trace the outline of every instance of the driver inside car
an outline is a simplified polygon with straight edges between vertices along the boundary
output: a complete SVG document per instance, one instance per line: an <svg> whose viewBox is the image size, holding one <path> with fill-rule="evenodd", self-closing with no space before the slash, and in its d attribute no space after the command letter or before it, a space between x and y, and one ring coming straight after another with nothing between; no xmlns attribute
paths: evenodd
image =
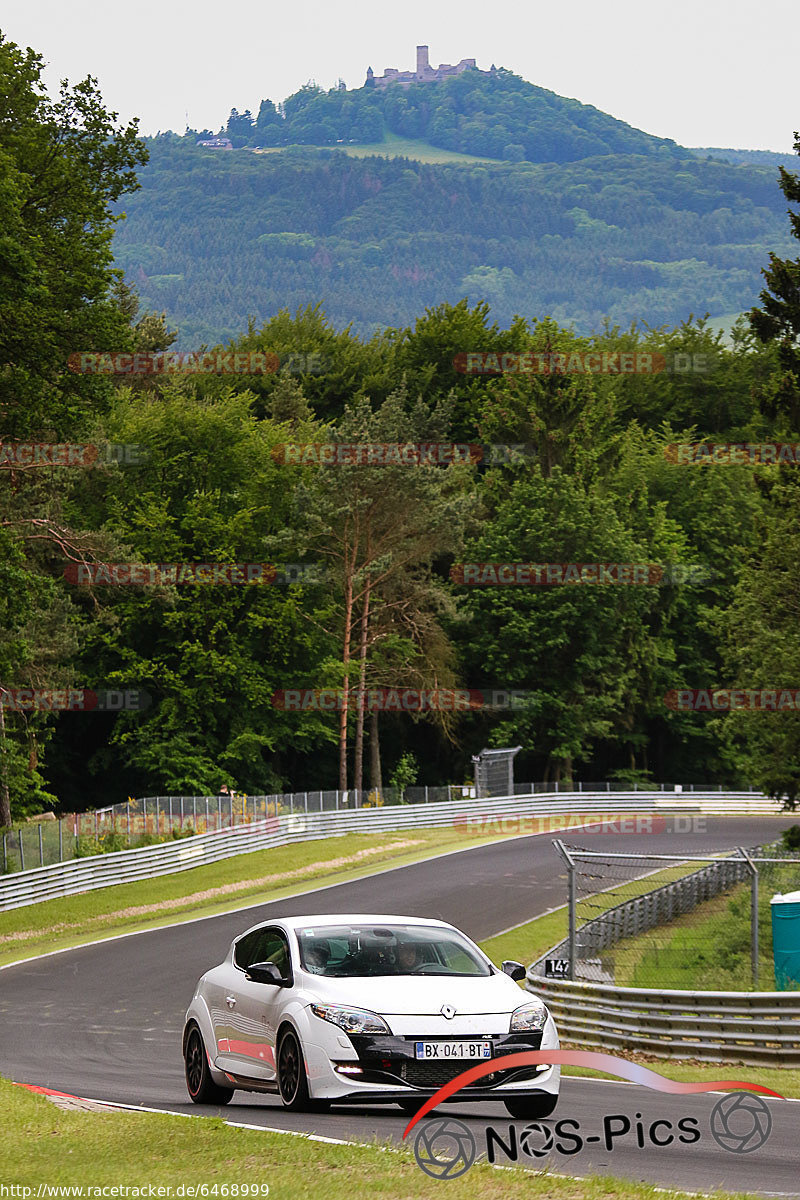
<svg viewBox="0 0 800 1200"><path fill-rule="evenodd" d="M412 942L402 942L397 944L396 962L399 973L410 973L422 962L416 944Z"/></svg>
<svg viewBox="0 0 800 1200"><path fill-rule="evenodd" d="M314 942L307 945L305 949L304 957L307 968L312 972L318 974L324 974L328 965L330 957L328 943Z"/></svg>

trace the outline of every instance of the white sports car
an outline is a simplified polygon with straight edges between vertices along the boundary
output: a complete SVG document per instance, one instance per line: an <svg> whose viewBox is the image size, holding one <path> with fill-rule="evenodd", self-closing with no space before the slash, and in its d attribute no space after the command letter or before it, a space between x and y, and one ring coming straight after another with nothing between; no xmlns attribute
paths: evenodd
<svg viewBox="0 0 800 1200"><path fill-rule="evenodd" d="M234 940L224 962L201 977L186 1015L183 1044L188 1092L194 1103L228 1104L235 1090L279 1093L286 1108L294 1110L325 1109L333 1102L395 1102L411 1114L440 1087L473 1064L523 1050L558 1049L559 1043L553 1020L542 1000L522 994L516 982L526 975L522 964L505 961L500 971L466 935L442 921L382 915L319 915L276 919L252 928ZM535 1065L487 1074L459 1094L460 1099L503 1101L512 1117L531 1119L544 1118L554 1111L559 1094L560 1066Z"/></svg>

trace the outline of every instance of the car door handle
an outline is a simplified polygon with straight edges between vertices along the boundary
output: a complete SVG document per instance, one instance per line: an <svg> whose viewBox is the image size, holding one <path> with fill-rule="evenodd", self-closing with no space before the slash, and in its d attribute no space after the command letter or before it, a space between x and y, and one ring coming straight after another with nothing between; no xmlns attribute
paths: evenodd
<svg viewBox="0 0 800 1200"><path fill-rule="evenodd" d="M226 1003L229 1008L235 1007L236 1003L236 998L229 994L226 998Z"/></svg>

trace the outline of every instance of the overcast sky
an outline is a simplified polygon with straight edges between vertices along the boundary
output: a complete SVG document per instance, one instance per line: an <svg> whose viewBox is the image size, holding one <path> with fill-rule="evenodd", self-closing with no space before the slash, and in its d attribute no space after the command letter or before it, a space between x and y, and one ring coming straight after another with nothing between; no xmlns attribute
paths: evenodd
<svg viewBox="0 0 800 1200"><path fill-rule="evenodd" d="M49 88L66 76L73 83L89 74L97 76L106 105L127 119L138 115L143 134L186 127L218 129L232 108L257 110L262 97L280 101L310 79L327 89L343 78L349 87L362 86L368 64L379 74L388 66L413 69L416 43L428 43L432 65L475 56L478 67L505 66L538 85L596 107L650 133L673 138L683 145L790 150L800 119L798 58L799 0L672 0L657 4L650 0L569 0L562 6L549 0L402 0L398 7L369 0L303 0L222 3L218 0L137 0L126 6L102 0L3 0L0 27L6 39L36 48L48 64L46 79Z"/></svg>

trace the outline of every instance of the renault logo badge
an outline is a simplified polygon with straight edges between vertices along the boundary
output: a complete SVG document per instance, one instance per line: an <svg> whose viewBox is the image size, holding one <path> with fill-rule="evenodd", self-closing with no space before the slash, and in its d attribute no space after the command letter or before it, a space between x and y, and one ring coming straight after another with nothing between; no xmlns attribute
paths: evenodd
<svg viewBox="0 0 800 1200"><path fill-rule="evenodd" d="M440 1010L441 1014L448 1020L452 1019L456 1014L456 1009L448 1004L444 1004Z"/></svg>

